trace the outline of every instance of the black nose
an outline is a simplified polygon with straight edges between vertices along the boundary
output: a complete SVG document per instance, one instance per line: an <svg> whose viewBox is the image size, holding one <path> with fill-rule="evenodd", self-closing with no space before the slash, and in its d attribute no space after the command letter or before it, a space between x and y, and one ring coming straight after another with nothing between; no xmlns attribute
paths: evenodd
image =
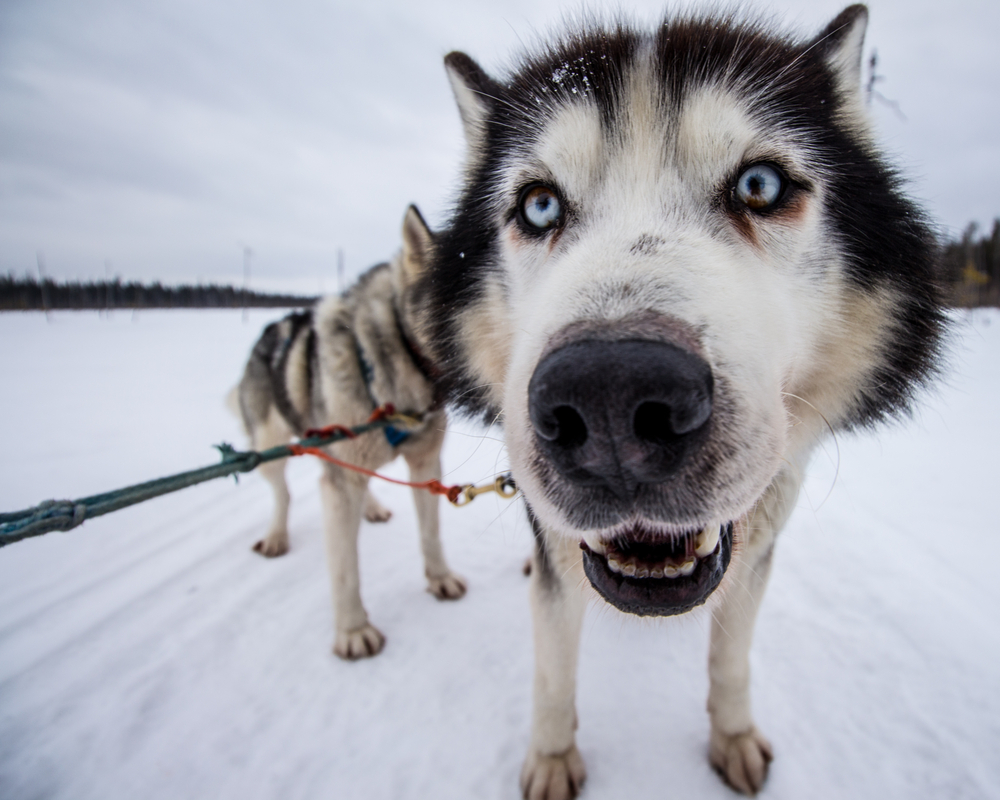
<svg viewBox="0 0 1000 800"><path fill-rule="evenodd" d="M705 440L712 410L713 378L709 363L689 351L668 343L647 340L619 341L584 340L565 345L546 356L537 366L529 384L529 412L540 449L567 481L584 486L604 486L626 501L633 499L640 484L663 483L680 469L687 455Z"/></svg>

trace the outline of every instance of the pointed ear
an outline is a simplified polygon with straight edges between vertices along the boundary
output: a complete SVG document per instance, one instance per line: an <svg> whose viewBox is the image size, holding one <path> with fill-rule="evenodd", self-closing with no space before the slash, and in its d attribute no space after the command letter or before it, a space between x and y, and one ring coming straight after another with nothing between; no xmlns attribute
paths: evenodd
<svg viewBox="0 0 1000 800"><path fill-rule="evenodd" d="M813 47L822 54L836 77L838 91L845 99L854 96L860 96L862 59L864 38L868 20L868 11L865 5L857 4L848 7L841 12L813 42Z"/></svg>
<svg viewBox="0 0 1000 800"><path fill-rule="evenodd" d="M410 205L404 217L402 233L403 244L402 251L402 268L405 284L410 287L424 273L432 254L434 242L434 236L415 205Z"/></svg>
<svg viewBox="0 0 1000 800"><path fill-rule="evenodd" d="M445 58L445 66L459 109L470 153L477 152L485 135L485 124L499 95L499 88L469 56L460 52L451 52Z"/></svg>

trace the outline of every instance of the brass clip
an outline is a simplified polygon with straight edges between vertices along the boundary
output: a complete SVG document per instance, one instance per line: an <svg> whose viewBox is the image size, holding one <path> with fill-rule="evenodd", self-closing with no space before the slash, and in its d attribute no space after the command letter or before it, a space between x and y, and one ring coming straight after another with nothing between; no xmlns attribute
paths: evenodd
<svg viewBox="0 0 1000 800"><path fill-rule="evenodd" d="M512 499L517 493L517 488L510 472L498 476L493 482L479 486L469 485L463 487L462 491L453 503L456 506L461 507L467 505L479 495L491 492L495 492L500 496L506 499Z"/></svg>

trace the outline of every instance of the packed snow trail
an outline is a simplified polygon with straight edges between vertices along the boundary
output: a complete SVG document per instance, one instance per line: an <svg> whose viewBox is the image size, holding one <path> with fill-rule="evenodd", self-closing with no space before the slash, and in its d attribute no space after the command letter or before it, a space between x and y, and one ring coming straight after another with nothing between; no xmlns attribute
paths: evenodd
<svg viewBox="0 0 1000 800"><path fill-rule="evenodd" d="M425 592L410 491L397 486L372 487L395 514L388 524L362 526L362 592L373 621L389 638L384 654L351 664L331 656L332 618L314 463L290 462L292 551L284 558L266 561L249 550L270 517L270 490L257 475L204 485L0 550L0 797L81 800L208 798L514 798L529 731L532 664L527 585L520 568L531 547L522 504L486 497L461 510L442 502L442 533L449 561L470 582L470 593L458 603L440 603ZM818 453L798 508L781 540L752 653L755 715L777 751L764 798L1000 798L1000 636L995 454L1000 450L1000 312L960 313L951 372L913 421L887 428L877 437L841 436ZM0 510L15 510L51 497L78 497L207 462L217 441L246 444L223 402L268 314L197 311L98 314L0 314L0 374L5 375ZM707 765L707 627L704 613L658 622L628 618L596 605L588 614L580 659L578 740L590 772L584 798L733 797ZM507 466L497 430L456 422L445 445L445 481L481 482ZM400 462L388 474L406 477Z"/></svg>

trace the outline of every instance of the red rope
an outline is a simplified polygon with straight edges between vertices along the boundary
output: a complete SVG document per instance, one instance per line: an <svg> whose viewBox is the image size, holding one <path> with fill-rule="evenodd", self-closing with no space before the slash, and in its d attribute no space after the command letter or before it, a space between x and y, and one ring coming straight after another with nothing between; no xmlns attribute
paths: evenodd
<svg viewBox="0 0 1000 800"><path fill-rule="evenodd" d="M292 444L288 446L292 454L296 456L307 454L312 455L344 468L400 485L427 490L433 494L445 496L454 504L461 494L464 487L456 485L452 486L446 486L436 479L420 482L412 482L395 479L365 468L342 461L315 447L306 447L296 444Z"/></svg>
<svg viewBox="0 0 1000 800"><path fill-rule="evenodd" d="M366 468L337 459L318 447L308 447L297 444L291 444L287 446L294 456L309 454L344 468L400 485L426 490L435 495L445 496L454 504L461 495L464 486L446 486L436 479L420 482L403 481L385 476ZM319 429L310 429L305 432L304 438L320 437L341 434L350 439L356 438L357 434L351 429L341 425L335 424ZM396 413L392 403L386 403L374 410L366 424L377 422L392 416Z"/></svg>

